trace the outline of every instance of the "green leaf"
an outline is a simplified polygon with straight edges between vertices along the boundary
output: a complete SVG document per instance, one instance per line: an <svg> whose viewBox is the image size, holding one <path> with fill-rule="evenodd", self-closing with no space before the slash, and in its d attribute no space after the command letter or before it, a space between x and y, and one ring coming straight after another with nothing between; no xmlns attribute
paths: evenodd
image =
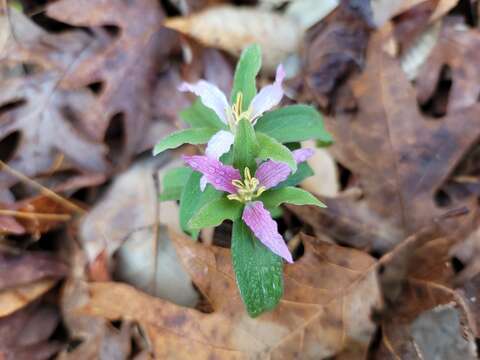
<svg viewBox="0 0 480 360"><path fill-rule="evenodd" d="M254 175L256 167L256 163L255 159L257 158L259 151L259 145L253 128L250 122L245 119L241 119L238 123L234 143L234 167L238 169L243 173L243 169L247 166Z"/></svg>
<svg viewBox="0 0 480 360"><path fill-rule="evenodd" d="M223 193L216 190L210 185L208 185L203 193L200 189L200 179L202 175L197 172L193 172L189 178L182 192L180 200L180 208L179 212L180 224L183 231L190 234L193 238L197 238L198 234L198 230L191 229L188 224L193 215L205 204L223 196Z"/></svg>
<svg viewBox="0 0 480 360"><path fill-rule="evenodd" d="M259 197L259 201L262 201L267 208L275 208L283 203L287 203L297 205L313 205L324 208L327 206L310 193L302 189L294 187L285 187L280 189L274 189L266 192Z"/></svg>
<svg viewBox="0 0 480 360"><path fill-rule="evenodd" d="M286 180L276 186L275 188L280 188L288 186L295 186L297 185L307 178L315 174L313 170L307 162L303 162L299 164L298 163L297 171L289 176Z"/></svg>
<svg viewBox="0 0 480 360"><path fill-rule="evenodd" d="M254 44L246 48L242 53L236 67L231 96L231 104L235 103L237 99L237 95L240 91L243 95L243 102L242 111L246 111L257 92L256 85L256 77L261 67L261 50L259 46Z"/></svg>
<svg viewBox="0 0 480 360"><path fill-rule="evenodd" d="M233 224L231 253L234 271L235 271L237 284L243 301L250 316L255 317L261 314L262 312L271 310L275 308L283 294L282 262L281 258L270 251L253 235L245 224L240 220L236 220Z"/></svg>
<svg viewBox="0 0 480 360"><path fill-rule="evenodd" d="M266 134L274 138L281 143L301 141L311 139L318 140L324 146L332 143L332 136L325 130L321 114L312 107L305 105L292 105L265 113L258 121L255 127L256 130Z"/></svg>
<svg viewBox="0 0 480 360"><path fill-rule="evenodd" d="M193 144L202 144L207 143L210 139L218 130L211 128L190 128L183 130L177 131L169 135L156 144L153 151L153 155L157 155L166 150L176 148L186 143Z"/></svg>
<svg viewBox="0 0 480 360"><path fill-rule="evenodd" d="M181 196L182 191L188 180L193 171L193 170L188 167L177 167L179 168L174 168L167 171L163 179L163 191L160 197L160 201L179 200Z"/></svg>
<svg viewBox="0 0 480 360"><path fill-rule="evenodd" d="M214 227L220 225L224 220L228 219L233 221L240 218L243 208L243 203L223 197L218 199L213 200L201 207L191 219L188 224L191 229L199 229L209 227Z"/></svg>
<svg viewBox="0 0 480 360"><path fill-rule="evenodd" d="M283 209L281 207L278 207L274 208L268 209L273 219L278 218L282 216L283 214Z"/></svg>
<svg viewBox="0 0 480 360"><path fill-rule="evenodd" d="M187 108L180 112L180 116L185 122L189 124L193 127L200 127L213 128L219 130L228 128L219 118L215 112L211 109L207 107L201 102L199 97L191 106Z"/></svg>
<svg viewBox="0 0 480 360"><path fill-rule="evenodd" d="M269 136L259 132L256 134L260 149L258 156L259 159L264 160L270 159L275 161L282 162L286 163L292 170L292 172L296 172L297 168L297 165L290 150L286 147L273 138Z"/></svg>

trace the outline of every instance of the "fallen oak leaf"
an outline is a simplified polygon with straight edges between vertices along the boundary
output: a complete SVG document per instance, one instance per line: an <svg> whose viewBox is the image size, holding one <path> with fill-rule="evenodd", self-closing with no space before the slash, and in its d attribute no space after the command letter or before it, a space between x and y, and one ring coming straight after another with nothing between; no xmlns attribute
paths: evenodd
<svg viewBox="0 0 480 360"><path fill-rule="evenodd" d="M138 0L127 2L112 0L108 1L62 0L47 5L47 15L57 20L77 26L84 26L92 28L94 32L101 33L101 27L110 27L114 33L113 39L101 45L93 55L82 58L74 64L62 80L62 86L69 88L76 88L93 84L100 84L98 100L103 110L101 134L105 135L111 121L121 121L122 123L112 125L122 128L125 136L122 154L111 154L122 161L145 149L140 149L151 118L150 100L153 89L153 80L155 79L156 51L158 42L166 41L169 34L160 31L164 14L157 1L151 0Z"/></svg>
<svg viewBox="0 0 480 360"><path fill-rule="evenodd" d="M48 172L55 164L58 156L65 156L78 168L86 172L106 172L109 167L104 157L106 150L104 146L76 129L69 120L70 113L77 118L92 119L95 115L93 99L88 92L72 91L63 90L57 87L60 76L51 72L22 78L14 78L6 80L0 83L1 94L0 103L4 105L12 105L9 110L0 114L0 136L5 139L9 136L17 136L17 144L10 158L6 159L11 167L27 176L32 177L44 172ZM0 174L0 183L8 185L14 184L18 179L3 170Z"/></svg>
<svg viewBox="0 0 480 360"><path fill-rule="evenodd" d="M255 319L250 318L245 311L237 291L228 249L203 246L182 235L173 235L180 258L195 283L212 305L214 313L206 314L148 296L127 285L116 283L92 283L88 285L90 299L75 311L79 314L105 317L110 320L123 318L138 321L146 331L155 351L156 357L181 359L190 357L193 352L198 359L217 357L224 359L242 359L268 356L289 359L298 356L305 358L323 358L336 354L352 343L358 343L366 347L374 330L369 318L371 308L380 305L375 269L375 260L361 252L324 243L311 244L311 239L304 238L306 248L304 256L294 265L285 267L285 295L276 309Z"/></svg>
<svg viewBox="0 0 480 360"><path fill-rule="evenodd" d="M477 103L480 90L480 86L476 80L480 75L480 69L478 66L480 59L480 30L467 28L469 27L457 18L449 21L445 21L442 27L438 42L425 62L420 69L416 82L416 87L419 101L423 104L427 102L434 94L443 69L447 66L450 70L452 85L449 94L447 108L448 113L463 110Z"/></svg>

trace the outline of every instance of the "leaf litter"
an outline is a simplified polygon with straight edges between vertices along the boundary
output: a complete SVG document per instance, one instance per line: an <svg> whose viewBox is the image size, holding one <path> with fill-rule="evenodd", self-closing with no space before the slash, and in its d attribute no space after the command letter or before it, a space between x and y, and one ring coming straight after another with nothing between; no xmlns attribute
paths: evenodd
<svg viewBox="0 0 480 360"><path fill-rule="evenodd" d="M44 6L21 0L23 14L2 2L0 74L0 159L5 163L0 170L0 335L0 355L6 358L188 359L193 358L292 358L313 359L328 358L379 359L476 358L480 313L478 207L479 183L478 64L476 60L478 28L473 6L459 6L457 1L343 1L309 12L314 3L306 0L249 2L211 1L47 1ZM286 85L289 101L307 101L324 111L326 127L333 134L334 146L320 151L310 162L317 175L301 184L328 205L328 209L285 207L279 221L297 261L285 267L285 293L278 308L255 319L248 318L236 290L228 243L229 223L194 242L180 231L176 204L156 202L163 185L159 174L180 165L177 152L152 161L148 151L159 138L178 127L178 115L193 99L175 90L180 82L206 78L228 92L236 56L252 41L262 45L266 70L259 82L267 84L277 64L296 57L298 65ZM405 67L406 54L415 54L414 65ZM193 155L196 150L190 147L181 149Z"/></svg>

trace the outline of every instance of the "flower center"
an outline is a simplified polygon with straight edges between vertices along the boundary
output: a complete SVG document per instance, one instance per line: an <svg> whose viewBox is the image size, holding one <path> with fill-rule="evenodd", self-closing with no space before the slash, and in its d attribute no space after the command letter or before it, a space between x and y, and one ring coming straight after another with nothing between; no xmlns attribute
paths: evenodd
<svg viewBox="0 0 480 360"><path fill-rule="evenodd" d="M264 186L259 186L260 184L259 180L251 176L249 168L245 168L244 173L244 178L243 182L240 180L233 180L232 182L233 186L237 189L237 193L228 195L227 198L231 200L236 200L240 202L245 203L250 201L260 196L266 189Z"/></svg>
<svg viewBox="0 0 480 360"><path fill-rule="evenodd" d="M238 91L235 103L232 106L231 111L232 117L231 122L231 126L236 126L241 119L244 118L250 121L251 111L251 109L245 110L247 111L242 111L243 107L243 93Z"/></svg>

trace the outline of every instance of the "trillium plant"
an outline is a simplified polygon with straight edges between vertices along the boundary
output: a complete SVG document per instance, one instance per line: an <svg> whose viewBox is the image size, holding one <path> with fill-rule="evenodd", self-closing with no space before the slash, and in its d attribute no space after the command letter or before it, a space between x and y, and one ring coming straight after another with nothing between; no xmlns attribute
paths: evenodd
<svg viewBox="0 0 480 360"><path fill-rule="evenodd" d="M203 80L193 83L183 83L178 90L194 93L198 98L192 106L181 113L181 117L191 127L173 133L163 139L155 146L154 155L185 144L206 145L204 155L183 156L186 166L170 170L165 176L160 201L174 200L180 203L180 223L184 231L196 239L202 228L215 227L227 220L233 221L231 245L232 260L239 292L249 314L253 317L276 307L283 293L283 260L290 264L294 261L274 219L281 214L280 206L284 203L325 207L315 196L295 186L314 173L305 161L315 153L313 149L300 148L300 141L314 139L321 147L331 144L331 137L325 129L320 115L314 108L304 105L294 105L278 108L284 94L282 85L285 75L281 64L277 69L274 83L263 87L257 94L256 79L261 67L261 53L258 45L252 45L244 50L237 65L230 100L215 85Z"/></svg>

